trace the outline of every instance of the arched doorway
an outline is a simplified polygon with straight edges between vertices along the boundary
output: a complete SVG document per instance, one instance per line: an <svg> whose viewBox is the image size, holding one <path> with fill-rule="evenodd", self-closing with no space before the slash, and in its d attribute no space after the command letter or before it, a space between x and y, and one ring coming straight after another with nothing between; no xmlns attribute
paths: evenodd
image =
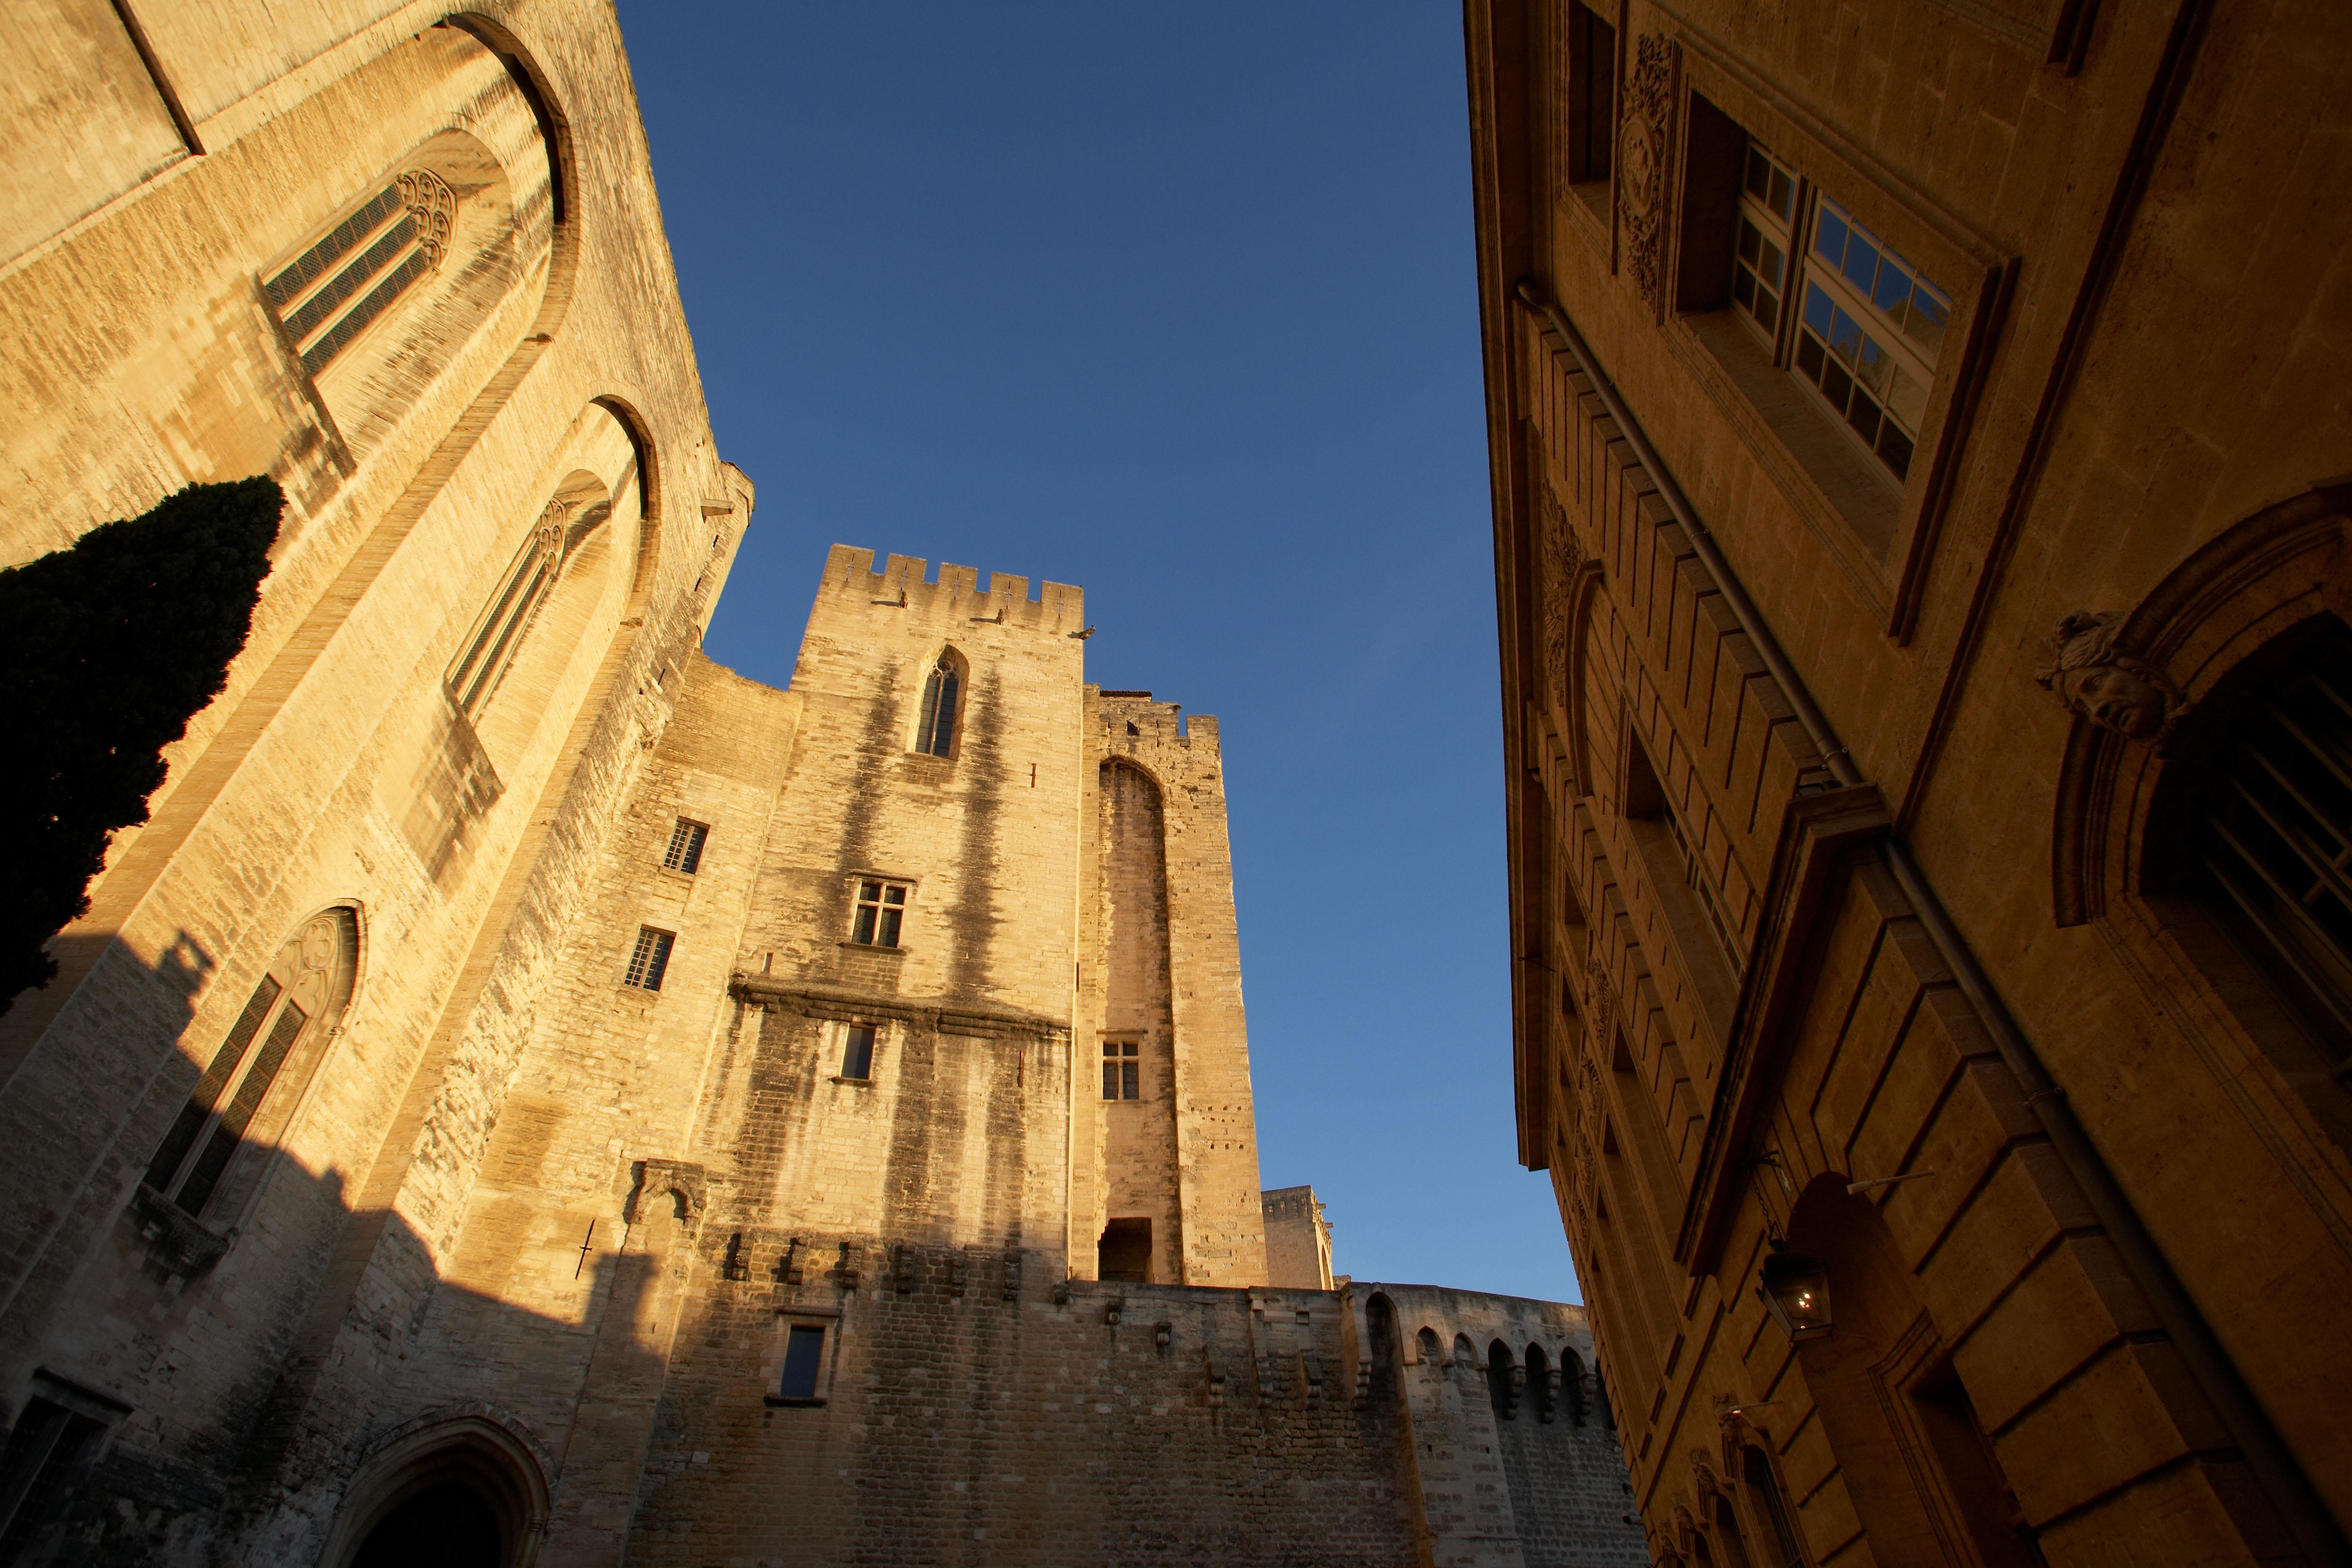
<svg viewBox="0 0 2352 1568"><path fill-rule="evenodd" d="M527 1568L534 1557L547 1517L547 1489L540 1464L524 1443L499 1420L479 1415L434 1421L394 1439L365 1465L356 1478L322 1563L332 1568L403 1568L429 1562L436 1568Z"/></svg>

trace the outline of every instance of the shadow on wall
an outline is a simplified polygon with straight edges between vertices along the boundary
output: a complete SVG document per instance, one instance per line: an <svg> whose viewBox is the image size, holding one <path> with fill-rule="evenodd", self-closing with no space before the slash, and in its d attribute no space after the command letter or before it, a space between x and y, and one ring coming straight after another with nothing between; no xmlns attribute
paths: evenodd
<svg viewBox="0 0 2352 1568"><path fill-rule="evenodd" d="M677 1198L636 1165L635 1223L563 1260L541 1248L546 1274L576 1279L571 1316L530 1310L438 1278L426 1242L398 1215L348 1207L341 1172L313 1172L277 1143L245 1142L226 1161L224 1184L243 1194L226 1219L208 1209L201 1218L136 1174L152 1168L136 1122L121 1147L128 1187L109 1223L93 1193L93 1226L77 1237L72 1292L55 1298L38 1325L6 1325L18 1351L0 1464L0 1561L16 1564L129 1564L255 1556L356 1568L430 1559L446 1568L523 1568L561 1520L551 1484L560 1457L641 1457L661 1384L657 1353L640 1345L642 1323L679 1229L667 1221ZM184 940L150 968L119 948L96 955L93 981L125 964L109 995L135 1010L143 1038L177 1038L213 962Z"/></svg>

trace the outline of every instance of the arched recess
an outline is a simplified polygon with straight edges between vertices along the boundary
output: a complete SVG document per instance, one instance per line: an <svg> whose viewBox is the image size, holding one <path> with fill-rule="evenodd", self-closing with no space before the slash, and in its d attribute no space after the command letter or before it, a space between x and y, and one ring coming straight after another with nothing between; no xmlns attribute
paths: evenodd
<svg viewBox="0 0 2352 1568"><path fill-rule="evenodd" d="M2117 647L2161 671L2185 695L2192 712L2250 654L2295 625L2325 612L2345 618L2352 608L2352 562L2345 548L2347 519L2352 519L2352 482L2320 486L2256 513L2209 542L2174 569L2126 616L2116 637ZM2173 749L2170 739L2154 745L2131 740L2079 714L2074 717L2060 773L2053 833L2053 912L2058 926L2076 925L2103 915L2112 900L2135 895L2149 810L2159 776Z"/></svg>
<svg viewBox="0 0 2352 1568"><path fill-rule="evenodd" d="M363 1462L348 1489L321 1562L325 1568L391 1568L415 1562L431 1562L444 1568L530 1568L550 1511L546 1468L518 1422L491 1410L477 1409L421 1418L400 1428Z"/></svg>
<svg viewBox="0 0 2352 1568"><path fill-rule="evenodd" d="M500 535L479 549L464 592L451 596L453 616L445 627L436 722L415 763L402 829L431 876L448 886L470 863L481 823L511 789L534 793L584 713L601 705L610 688L629 605L629 568L640 547L636 447L629 431L603 405L591 403L556 448L529 510L511 516Z"/></svg>
<svg viewBox="0 0 2352 1568"><path fill-rule="evenodd" d="M477 11L453 13L437 26L461 30L486 47L498 59L533 115L548 161L548 212L551 236L547 282L531 336L541 342L551 336L566 314L575 289L580 251L579 180L576 146L562 96L542 65L499 20Z"/></svg>
<svg viewBox="0 0 2352 1568"><path fill-rule="evenodd" d="M2014 1500L1898 1247L1874 1203L1847 1192L1847 1176L1830 1173L1810 1182L1790 1214L1789 1245L1821 1260L1827 1268L1834 1328L1795 1346L1806 1389L1839 1462L1847 1495L1881 1568L2027 1568L2024 1550L2002 1524L2017 1512ZM1966 1424L1966 1433L1951 1430L1954 1418ZM1761 1483L1774 1481L1768 1464Z"/></svg>
<svg viewBox="0 0 2352 1568"><path fill-rule="evenodd" d="M361 973L362 928L357 906L339 903L312 913L279 943L251 986L236 998L234 1017L208 1012L190 1036L202 1074L148 1160L138 1191L137 1207L151 1219L166 1222L160 1238L190 1253L182 1263L208 1262L206 1241L239 1225L261 1193L266 1174L350 1009ZM202 1232L189 1232L176 1215L196 1222Z"/></svg>
<svg viewBox="0 0 2352 1568"><path fill-rule="evenodd" d="M919 668L919 697L910 750L952 762L961 753L971 693L971 676L969 659L951 644L943 646Z"/></svg>
<svg viewBox="0 0 2352 1568"><path fill-rule="evenodd" d="M2352 612L2352 483L2320 486L2254 514L2207 543L2175 568L2122 620L2114 646L2171 682L2186 706L2155 743L2132 739L2076 714L2059 778L2053 837L2053 912L2060 926L2100 921L2148 971L2158 992L2179 986L2189 1005L2178 1009L2197 1045L2196 1019L2222 1020L2275 1069L2270 1098L2258 1095L2242 1108L2259 1122L2284 1123L2295 1116L2278 1101L2297 1105L2339 1150L2352 1150L2352 1020L2338 1018L2294 970L2305 963L2341 967L2352 931L2294 958L2263 939L2254 913L2210 876L2210 829L2227 814L2240 763L2263 767L2254 738L2275 700L2294 703L2296 684L2340 665ZM2352 831L2337 802L2321 802L2310 826L2322 834ZM2334 742L2315 736L2323 756Z"/></svg>
<svg viewBox="0 0 2352 1568"><path fill-rule="evenodd" d="M1527 1393L1539 1421L1549 1423L1554 1420L1556 1414L1556 1396L1550 1361L1539 1344L1531 1342L1525 1352L1525 1372Z"/></svg>
<svg viewBox="0 0 2352 1568"><path fill-rule="evenodd" d="M1490 1402L1497 1420L1510 1421L1516 1415L1519 1389L1524 1372L1509 1347L1498 1339L1490 1342L1486 1359L1486 1377Z"/></svg>

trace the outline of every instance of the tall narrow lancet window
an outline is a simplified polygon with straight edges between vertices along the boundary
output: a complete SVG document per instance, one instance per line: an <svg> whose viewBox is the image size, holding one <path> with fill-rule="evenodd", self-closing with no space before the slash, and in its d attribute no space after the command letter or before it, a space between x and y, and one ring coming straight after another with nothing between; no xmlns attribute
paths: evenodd
<svg viewBox="0 0 2352 1568"><path fill-rule="evenodd" d="M952 653L943 653L927 678L916 751L942 758L952 756L960 713L961 677L960 663Z"/></svg>
<svg viewBox="0 0 2352 1568"><path fill-rule="evenodd" d="M372 194L287 265L264 280L263 292L284 327L306 372L316 375L417 281L438 268L448 245L457 201L448 184L426 170L414 169L401 172Z"/></svg>
<svg viewBox="0 0 2352 1568"><path fill-rule="evenodd" d="M554 590L564 563L568 534L566 522L574 504L560 499L551 501L446 674L446 684L453 703L471 721L486 708L520 650L538 612Z"/></svg>
<svg viewBox="0 0 2352 1568"><path fill-rule="evenodd" d="M143 1184L191 1215L202 1215L219 1190L236 1153L254 1135L273 1088L299 1047L331 1027L351 991L357 926L350 910L339 909L323 912L278 950L212 1057L199 1082L152 1159Z"/></svg>

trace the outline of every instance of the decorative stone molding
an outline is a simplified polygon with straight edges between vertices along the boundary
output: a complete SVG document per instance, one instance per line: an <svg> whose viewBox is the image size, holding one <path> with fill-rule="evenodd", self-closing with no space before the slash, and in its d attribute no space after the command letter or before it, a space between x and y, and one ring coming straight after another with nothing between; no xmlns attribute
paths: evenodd
<svg viewBox="0 0 2352 1568"><path fill-rule="evenodd" d="M674 1195L679 1205L678 1220L690 1231L697 1227L707 1205L708 1174L700 1163L663 1159L646 1159L632 1163L633 1183L623 1216L632 1226L646 1218L646 1197L667 1193Z"/></svg>
<svg viewBox="0 0 2352 1568"><path fill-rule="evenodd" d="M1663 257L1667 171L1673 146L1674 115L1680 59L1680 44L1665 35L1641 36L1622 119L1617 177L1619 214L1628 264L1642 300L1655 311L1663 300Z"/></svg>
<svg viewBox="0 0 2352 1568"><path fill-rule="evenodd" d="M215 1232L142 1181L134 1191L133 1205L141 1239L146 1244L151 1257L166 1271L184 1279L191 1279L211 1268L232 1246L235 1235Z"/></svg>
<svg viewBox="0 0 2352 1568"><path fill-rule="evenodd" d="M417 231L419 247L429 266L437 271L446 253L454 224L457 197L449 186L435 174L418 168L399 173L396 179L402 200Z"/></svg>
<svg viewBox="0 0 2352 1568"><path fill-rule="evenodd" d="M2148 742L2161 742L2188 710L2189 700L2166 672L2116 646L2125 627L2125 616L2117 612L2079 612L2061 618L2053 635L2043 641L2035 679L2081 718L2131 741Z"/></svg>

